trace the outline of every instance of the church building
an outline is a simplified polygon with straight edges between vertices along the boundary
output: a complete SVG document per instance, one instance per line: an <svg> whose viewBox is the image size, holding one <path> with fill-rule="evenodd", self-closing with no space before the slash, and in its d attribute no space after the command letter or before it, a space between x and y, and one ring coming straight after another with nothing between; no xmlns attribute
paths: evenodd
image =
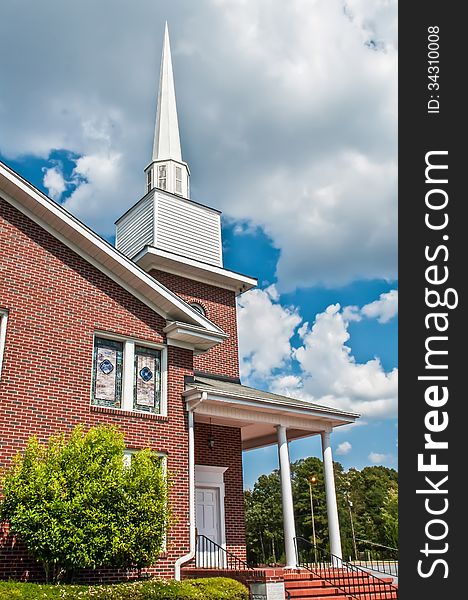
<svg viewBox="0 0 468 600"><path fill-rule="evenodd" d="M243 451L277 444L282 488L286 567L296 568L294 508L291 485L288 442L319 434L322 440L331 553L342 556L330 438L332 428L354 422L359 415L241 385L239 374L236 297L257 285L255 278L226 269L223 264L220 212L190 197L190 166L182 158L169 37L165 26L153 151L142 178L143 195L116 222L115 248L6 165L0 162L0 469L9 466L12 456L23 449L32 434L45 442L50 435L69 431L76 425L114 424L123 431L128 454L146 447L160 454L173 478L169 501L175 518L160 559L148 572L162 577L179 578L189 569L229 569L235 556L238 568L246 559L242 458ZM0 578L33 579L40 576L40 569L5 528L0 538ZM131 576L127 573L98 573L101 580ZM264 344L275 344L275 339L265 339Z"/></svg>

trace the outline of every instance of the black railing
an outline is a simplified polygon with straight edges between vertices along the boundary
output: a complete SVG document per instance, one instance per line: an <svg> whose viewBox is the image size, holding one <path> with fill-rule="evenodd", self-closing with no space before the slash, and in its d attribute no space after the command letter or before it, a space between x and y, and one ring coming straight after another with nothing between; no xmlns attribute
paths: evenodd
<svg viewBox="0 0 468 600"><path fill-rule="evenodd" d="M373 575L366 570L351 563L347 562L332 554L314 546L310 541L296 536L295 541L298 566L305 568L315 575L331 584L344 594L357 600L362 597L384 600L398 599L398 589L390 583Z"/></svg>
<svg viewBox="0 0 468 600"><path fill-rule="evenodd" d="M398 577L398 550L394 548L366 540L356 538L355 552L356 554L352 563L370 570L389 575L394 577Z"/></svg>
<svg viewBox="0 0 468 600"><path fill-rule="evenodd" d="M198 533L196 540L196 567L207 569L225 569L239 571L253 568L244 561L234 554L230 552L204 535Z"/></svg>

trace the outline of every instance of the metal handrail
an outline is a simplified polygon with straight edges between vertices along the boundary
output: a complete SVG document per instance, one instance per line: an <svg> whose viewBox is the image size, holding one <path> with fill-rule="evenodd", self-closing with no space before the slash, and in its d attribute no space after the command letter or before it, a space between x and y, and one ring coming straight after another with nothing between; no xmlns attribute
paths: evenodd
<svg viewBox="0 0 468 600"><path fill-rule="evenodd" d="M398 552L398 549L378 543L363 539L355 537L356 541L362 542L367 544L370 545L380 547L394 552Z"/></svg>
<svg viewBox="0 0 468 600"><path fill-rule="evenodd" d="M382 600L392 600L398 598L398 588L376 576L364 569L343 560L335 555L317 548L310 542L304 538L296 537L295 542L297 561L298 565L308 570L315 575L331 584L347 596L358 600L362 594ZM318 560L315 560L317 550L319 555Z"/></svg>
<svg viewBox="0 0 468 600"><path fill-rule="evenodd" d="M234 570L252 570L251 566L236 555L221 546L203 534L197 534L196 543L196 566L200 568L212 568Z"/></svg>
<svg viewBox="0 0 468 600"><path fill-rule="evenodd" d="M367 540L356 538L357 543L355 560L352 561L354 565L359 565L376 572L396 577L398 577L398 549L387 546Z"/></svg>

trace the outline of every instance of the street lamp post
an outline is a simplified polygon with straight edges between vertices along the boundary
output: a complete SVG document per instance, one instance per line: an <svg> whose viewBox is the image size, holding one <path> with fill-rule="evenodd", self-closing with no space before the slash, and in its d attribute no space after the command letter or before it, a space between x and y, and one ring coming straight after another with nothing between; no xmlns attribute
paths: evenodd
<svg viewBox="0 0 468 600"><path fill-rule="evenodd" d="M349 498L349 492L345 492L345 496L348 506L349 513L351 526L352 535L353 543L355 558L356 562L358 559L357 554L357 550L355 534L353 519L352 514L352 510L351 510L353 505L352 501Z"/></svg>
<svg viewBox="0 0 468 600"><path fill-rule="evenodd" d="M312 521L313 541L314 551L315 563L317 563L317 550L316 541L315 524L314 511L313 498L312 485L316 483L317 480L315 476L311 476L308 480L310 496L311 513Z"/></svg>

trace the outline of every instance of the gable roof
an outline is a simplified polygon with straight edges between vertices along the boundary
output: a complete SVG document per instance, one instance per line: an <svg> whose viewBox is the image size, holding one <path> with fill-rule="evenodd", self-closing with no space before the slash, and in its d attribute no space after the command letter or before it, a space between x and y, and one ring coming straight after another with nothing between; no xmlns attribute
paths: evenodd
<svg viewBox="0 0 468 600"><path fill-rule="evenodd" d="M177 321L181 329L186 323L191 331L196 330L198 334L192 338L194 346L203 351L225 339L227 335L218 326L195 310L181 298L156 280L105 240L80 221L59 204L52 200L30 183L6 165L0 161L0 191L1 197L90 263L160 315L170 323ZM185 343L190 344L190 331L185 337ZM207 339L202 340L205 332Z"/></svg>

